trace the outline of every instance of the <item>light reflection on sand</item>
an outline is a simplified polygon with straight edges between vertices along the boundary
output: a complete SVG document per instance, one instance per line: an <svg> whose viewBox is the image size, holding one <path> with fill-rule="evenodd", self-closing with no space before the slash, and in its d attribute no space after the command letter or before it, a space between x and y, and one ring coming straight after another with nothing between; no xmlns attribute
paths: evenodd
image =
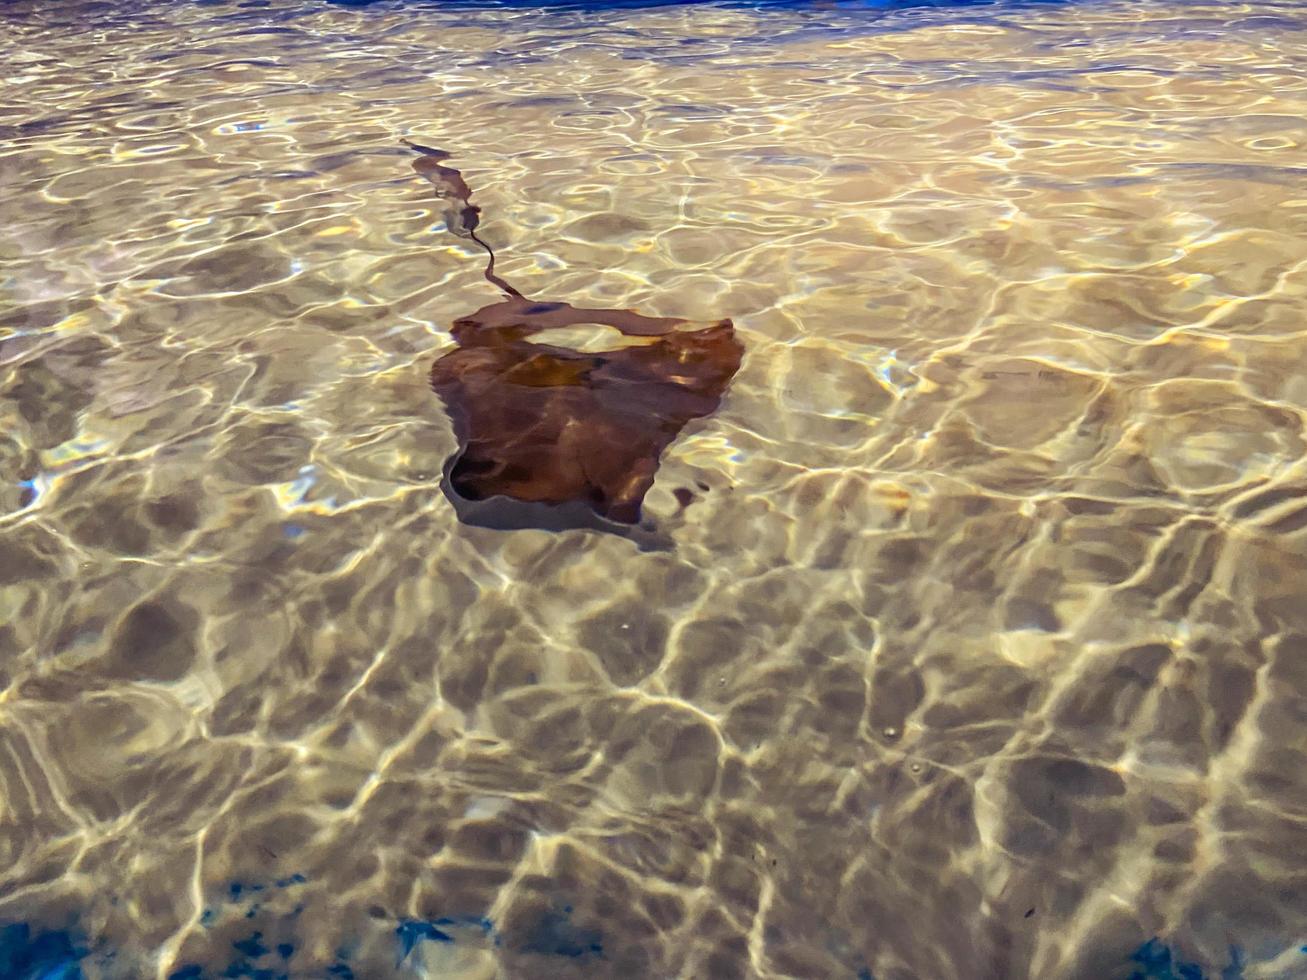
<svg viewBox="0 0 1307 980"><path fill-rule="evenodd" d="M77 935L87 977L282 969L294 976L661 977L1094 978L1163 975L1183 963L1278 978L1307 971L1303 711L1307 625L1304 474L1307 19L1296 6L1106 3L895 12L659 8L598 15L310 5L290 17L240 5L5 5L0 134L0 921ZM493 531L459 524L438 484L455 439L427 378L454 318L491 302L476 249L443 233L428 187L411 175L400 135L456 149L507 279L575 306L632 307L652 316L734 320L746 357L719 412L688 427L665 454L644 509L674 546L658 553L594 532ZM709 487L686 509L674 492Z"/></svg>

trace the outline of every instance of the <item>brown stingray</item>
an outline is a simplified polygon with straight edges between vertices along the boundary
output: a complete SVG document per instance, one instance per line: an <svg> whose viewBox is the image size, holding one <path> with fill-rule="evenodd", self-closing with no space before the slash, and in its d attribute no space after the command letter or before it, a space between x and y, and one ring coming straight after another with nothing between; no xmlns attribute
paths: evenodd
<svg viewBox="0 0 1307 980"><path fill-rule="evenodd" d="M686 320L650 317L625 309L581 309L565 303L531 301L494 273L494 250L476 235L480 212L461 173L441 163L449 153L403 141L423 155L412 164L448 203L445 220L450 231L477 243L489 256L485 277L508 297L453 322L452 335L458 346L435 361L430 379L451 417L460 448L445 466L443 488L463 521L496 528L539 527L549 529L584 527L628 533L640 522L642 501L653 482L660 457L689 421L712 414L739 366L743 351L729 319L691 330ZM650 338L633 346L593 354L530 340L542 331L580 325L606 325L629 337Z"/></svg>

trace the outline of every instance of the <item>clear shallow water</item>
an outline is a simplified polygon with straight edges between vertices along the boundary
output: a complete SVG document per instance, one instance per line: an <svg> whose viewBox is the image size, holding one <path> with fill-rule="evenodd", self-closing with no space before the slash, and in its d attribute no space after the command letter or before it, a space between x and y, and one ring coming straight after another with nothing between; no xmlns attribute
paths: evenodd
<svg viewBox="0 0 1307 980"><path fill-rule="evenodd" d="M70 961L88 977L327 976L1061 978L1307 975L1304 530L1307 13L1301 6L1110 3L876 11L818 7L658 7L605 14L411 6L59 5L8 3L1 13L0 167L0 925L0 967L16 976ZM430 185L413 176L400 136L447 148L474 189L502 273L524 291L575 304L734 323L746 357L718 412L688 427L666 453L643 512L673 544L659 552L595 531L497 531L461 525L437 483L456 442L427 377L454 320L494 300L477 250L443 230ZM685 510L674 491L708 485Z"/></svg>

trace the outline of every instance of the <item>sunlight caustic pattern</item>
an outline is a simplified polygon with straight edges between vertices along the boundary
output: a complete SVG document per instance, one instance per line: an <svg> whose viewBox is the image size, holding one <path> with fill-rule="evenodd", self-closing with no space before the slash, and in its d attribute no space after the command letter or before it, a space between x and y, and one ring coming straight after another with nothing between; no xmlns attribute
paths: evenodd
<svg viewBox="0 0 1307 980"><path fill-rule="evenodd" d="M892 11L664 6L603 14L427 4L17 3L0 13L0 816L0 966L69 963L88 977L830 977L944 980L1303 976L1307 925L1305 780L1307 291L1307 17L1300 6L1105 1ZM667 548L582 529L504 531L461 523L440 482L458 439L428 378L457 345L448 328L488 302L482 249L451 234L402 137L456 150L503 278L531 297L658 318L731 319L745 355L717 411L690 422L664 452L642 506Z"/></svg>

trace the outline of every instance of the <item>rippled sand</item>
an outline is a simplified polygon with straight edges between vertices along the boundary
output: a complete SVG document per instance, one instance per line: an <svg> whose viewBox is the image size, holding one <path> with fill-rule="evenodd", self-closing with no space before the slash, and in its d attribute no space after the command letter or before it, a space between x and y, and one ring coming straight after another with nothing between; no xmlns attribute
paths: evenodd
<svg viewBox="0 0 1307 980"><path fill-rule="evenodd" d="M663 8L601 14L304 4L23 3L0 7L0 836L0 959L42 935L91 977L548 977L1047 978L1307 976L1307 476L1303 463L1307 375L1307 13L1302 6L1122 3L902 11ZM736 324L746 358L719 412L690 426L665 455L644 512L673 543L661 552L596 532L493 531L459 524L437 481L455 440L427 376L454 319L493 301L476 248L441 231L430 186L412 175L402 135L449 149L474 187L503 276L558 301ZM676 489L710 487L682 511Z"/></svg>

